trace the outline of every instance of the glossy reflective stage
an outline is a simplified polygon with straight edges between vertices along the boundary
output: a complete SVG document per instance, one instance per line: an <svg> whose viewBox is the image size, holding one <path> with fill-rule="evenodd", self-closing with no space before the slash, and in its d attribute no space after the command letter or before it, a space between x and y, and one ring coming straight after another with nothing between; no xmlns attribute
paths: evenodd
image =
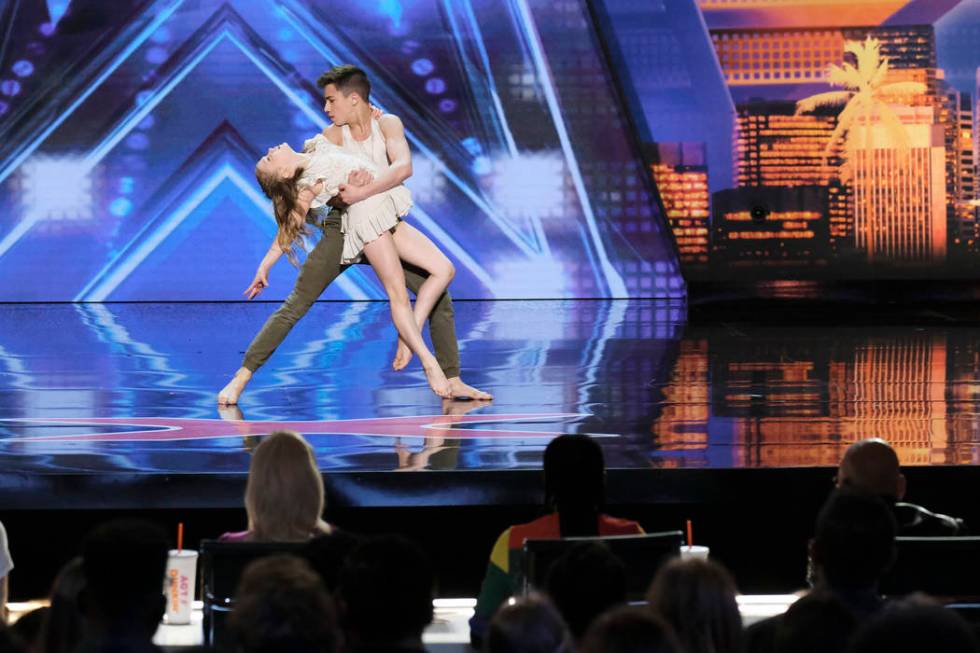
<svg viewBox="0 0 980 653"><path fill-rule="evenodd" d="M860 437L887 436L907 464L977 463L980 356L980 331L971 326L816 328L795 326L687 325L684 304L634 301L458 302L457 321L465 380L496 394L493 404L440 403L428 390L417 362L406 372L390 372L394 335L385 303L322 303L315 306L248 388L238 410L218 411L213 396L240 363L242 352L274 306L269 304L106 304L0 305L0 507L88 502L95 504L209 505L238 499L251 448L274 428L292 427L309 436L320 464L346 501L362 505L425 502L453 479L459 503L499 501L487 483L506 491L507 478L472 471L539 470L543 448L556 433L587 433L600 437L610 469L771 467L833 465L847 444ZM442 470L445 474L383 474L400 469Z"/></svg>

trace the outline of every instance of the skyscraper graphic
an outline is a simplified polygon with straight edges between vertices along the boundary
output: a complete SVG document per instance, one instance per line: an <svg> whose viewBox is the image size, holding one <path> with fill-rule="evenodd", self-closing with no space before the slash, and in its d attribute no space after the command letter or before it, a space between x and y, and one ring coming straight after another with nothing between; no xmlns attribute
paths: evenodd
<svg viewBox="0 0 980 653"><path fill-rule="evenodd" d="M973 103L969 94L947 88L943 106L947 175L947 208L949 220L949 242L951 261L970 263L980 247L980 230L978 226L976 207L971 203L976 197L976 171L974 155Z"/></svg>
<svg viewBox="0 0 980 653"><path fill-rule="evenodd" d="M734 145L738 188L765 187L823 186L827 191L819 204L833 256L859 259L871 263L937 263L946 259L949 233L962 242L976 241L966 211L955 212L951 198L973 187L972 173L964 168L961 150L962 108L946 97L946 88L936 67L935 37L931 25L891 26L865 26L834 23L835 27L791 27L783 18L757 24L782 24L778 27L728 27L711 30L725 78L738 97L755 99L740 101ZM827 156L829 140L844 106L825 107L811 115L797 115L795 99L826 89L829 65L843 63L845 42L862 41L869 37L878 40L880 57L888 60L888 69L879 86L912 81L926 92L894 94L877 98L902 115L900 121L912 144L906 148L894 134L894 124L864 126L864 116L850 127L869 137L860 149L852 141L851 176L840 176L841 157ZM703 0L703 9L752 9L760 17L789 6L779 1L711 2ZM721 193L715 195L715 243L733 256L731 237L724 237L730 226L718 204ZM767 207L777 214L788 207ZM815 0L807 6L833 3ZM754 250L762 259L767 249Z"/></svg>
<svg viewBox="0 0 980 653"><path fill-rule="evenodd" d="M856 246L871 263L892 262L940 263L945 260L947 248L946 169L943 127L935 123L933 107L898 107L893 109L902 122L909 139L908 147L902 147L893 141L889 130L877 120L867 129L870 147L857 149L852 153L855 175L853 186L854 197Z"/></svg>
<svg viewBox="0 0 980 653"><path fill-rule="evenodd" d="M819 115L796 113L796 103L787 101L749 102L738 106L737 135L735 144L737 186L777 186L826 185L832 177L836 177L839 160L828 161L825 156L825 150L837 122L835 113L829 111Z"/></svg>
<svg viewBox="0 0 980 653"><path fill-rule="evenodd" d="M710 226L708 176L703 143L677 143L673 144L655 144L647 158L652 161L651 170L663 203L669 225L673 233L680 261L686 266L703 266L708 263Z"/></svg>
<svg viewBox="0 0 980 653"><path fill-rule="evenodd" d="M720 261L737 268L778 268L826 265L831 255L828 230L828 199L827 186L806 186L784 187L750 186L717 192L713 196L713 251Z"/></svg>
<svg viewBox="0 0 980 653"><path fill-rule="evenodd" d="M757 86L761 85L815 83L825 81L826 69L830 64L839 62L845 39L840 29L799 29L793 30L771 29L712 30L712 37L725 78L730 86Z"/></svg>

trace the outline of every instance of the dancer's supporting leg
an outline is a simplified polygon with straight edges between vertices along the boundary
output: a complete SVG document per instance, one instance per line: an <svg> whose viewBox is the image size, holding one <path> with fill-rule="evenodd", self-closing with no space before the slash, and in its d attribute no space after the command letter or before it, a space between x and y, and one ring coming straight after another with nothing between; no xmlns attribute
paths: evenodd
<svg viewBox="0 0 980 653"><path fill-rule="evenodd" d="M340 230L340 217L327 219L323 226L323 235L303 263L294 287L281 306L267 320L248 348L242 365L231 380L218 395L218 404L236 404L240 395L256 370L262 366L283 340L298 320L302 318L317 299L345 268L340 263L343 247L343 236Z"/></svg>
<svg viewBox="0 0 980 653"><path fill-rule="evenodd" d="M455 274L455 269L451 261L424 235L407 222L400 222L393 235L396 249L401 260L426 272L427 276L415 291L416 295L413 312L418 328L422 329L433 308L444 293ZM401 337L392 366L396 371L404 368L411 360L411 351Z"/></svg>
<svg viewBox="0 0 980 653"><path fill-rule="evenodd" d="M218 395L219 404L236 404L243 390L254 374L268 359L285 338L298 320L303 317L315 301L346 267L340 265L343 243L339 213L334 213L324 220L322 237L305 261L292 291L280 307L267 320L248 348L241 366L232 379ZM460 362L455 330L454 309L450 293L446 290L437 301L429 320L431 338L439 364L448 380L455 398L474 399L492 399L490 395L464 383L460 376ZM406 283L413 293L418 293L428 275L410 267L405 270Z"/></svg>
<svg viewBox="0 0 980 653"><path fill-rule="evenodd" d="M390 301L390 308L394 324L401 338L405 340L409 347L419 358L431 388L438 395L445 398L452 397L451 387L436 358L426 346L414 317L406 288L404 273L391 234L385 232L375 240L365 245L364 253L385 289Z"/></svg>
<svg viewBox="0 0 980 653"><path fill-rule="evenodd" d="M492 400L492 395L470 386L460 378L460 365L459 346L456 335L454 306L450 292L446 290L437 301L429 319L429 326L434 352L441 367L448 379L455 399ZM416 295L428 277L428 273L403 262L403 267L408 288Z"/></svg>

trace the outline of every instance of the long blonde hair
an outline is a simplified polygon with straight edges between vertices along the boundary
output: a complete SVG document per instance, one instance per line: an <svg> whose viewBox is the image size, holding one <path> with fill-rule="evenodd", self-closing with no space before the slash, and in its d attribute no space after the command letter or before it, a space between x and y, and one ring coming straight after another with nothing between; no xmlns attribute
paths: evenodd
<svg viewBox="0 0 980 653"><path fill-rule="evenodd" d="M292 265L299 267L299 251L305 251L302 236L312 233L305 221L305 217L297 213L299 189L298 183L304 172L304 168L298 167L292 177L280 177L273 175L262 175L256 166L255 172L256 178L265 195L272 200L275 218L278 226L277 243Z"/></svg>
<svg viewBox="0 0 980 653"><path fill-rule="evenodd" d="M245 503L251 539L270 541L302 541L316 534L330 532L330 526L321 518L325 505L324 486L311 446L298 433L291 431L276 431L261 441L253 453L245 494Z"/></svg>

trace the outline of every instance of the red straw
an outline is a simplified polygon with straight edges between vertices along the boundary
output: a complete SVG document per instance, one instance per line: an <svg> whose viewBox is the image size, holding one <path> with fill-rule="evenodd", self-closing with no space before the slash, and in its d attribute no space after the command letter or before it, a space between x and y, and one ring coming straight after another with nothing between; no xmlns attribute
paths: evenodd
<svg viewBox="0 0 980 653"><path fill-rule="evenodd" d="M689 548L693 546L692 523L690 519L686 520L686 525L687 545Z"/></svg>
<svg viewBox="0 0 980 653"><path fill-rule="evenodd" d="M183 535L184 525L181 521L179 524L178 522L177 541L177 546L178 552L182 552Z"/></svg>

